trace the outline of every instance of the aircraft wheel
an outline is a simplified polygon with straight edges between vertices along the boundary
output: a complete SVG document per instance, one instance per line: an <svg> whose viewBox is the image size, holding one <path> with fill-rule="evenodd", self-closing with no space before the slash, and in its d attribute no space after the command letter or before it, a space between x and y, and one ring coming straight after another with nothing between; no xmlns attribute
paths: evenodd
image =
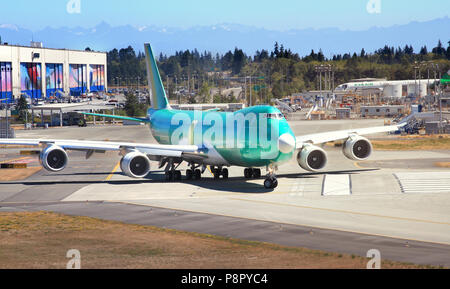
<svg viewBox="0 0 450 289"><path fill-rule="evenodd" d="M267 189L274 189L278 186L278 182L276 178L270 177L268 178L266 178L264 182L264 187Z"/></svg>
<svg viewBox="0 0 450 289"><path fill-rule="evenodd" d="M181 171L178 170L173 172L173 177L175 181L180 181L182 178Z"/></svg>
<svg viewBox="0 0 450 289"><path fill-rule="evenodd" d="M226 168L222 170L222 173L223 179L228 179L229 175L228 168L227 170Z"/></svg>
<svg viewBox="0 0 450 289"><path fill-rule="evenodd" d="M278 184L278 180L276 179L274 179L272 185L272 189L273 189L277 188Z"/></svg>
<svg viewBox="0 0 450 289"><path fill-rule="evenodd" d="M253 178L257 179L261 178L261 170L259 169L253 169Z"/></svg>
<svg viewBox="0 0 450 289"><path fill-rule="evenodd" d="M244 171L244 175L246 179L248 179L252 178L253 174L253 170L249 168L246 168Z"/></svg>
<svg viewBox="0 0 450 289"><path fill-rule="evenodd" d="M187 171L186 169L186 179L188 180L192 180L193 178L193 174L194 174L192 170L188 169Z"/></svg>
<svg viewBox="0 0 450 289"><path fill-rule="evenodd" d="M171 171L169 171L165 173L165 180L168 181L172 181L174 178L173 172Z"/></svg>
<svg viewBox="0 0 450 289"><path fill-rule="evenodd" d="M216 179L216 180L220 178L221 172L219 169L216 168L211 171L213 171L214 179Z"/></svg>
<svg viewBox="0 0 450 289"><path fill-rule="evenodd" d="M201 178L201 171L198 169L197 168L194 172L194 179L196 180L200 180Z"/></svg>

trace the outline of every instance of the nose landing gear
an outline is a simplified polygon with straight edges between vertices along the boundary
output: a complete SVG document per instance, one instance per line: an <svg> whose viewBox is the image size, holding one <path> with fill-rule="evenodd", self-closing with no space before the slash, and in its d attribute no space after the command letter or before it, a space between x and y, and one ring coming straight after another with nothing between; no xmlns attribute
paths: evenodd
<svg viewBox="0 0 450 289"><path fill-rule="evenodd" d="M278 185L278 181L274 173L274 172L277 168L277 167L273 165L269 165L267 168L268 173L264 182L264 187L267 189L275 189Z"/></svg>
<svg viewBox="0 0 450 289"><path fill-rule="evenodd" d="M267 189L275 189L278 185L278 179L277 181L276 177L272 176L273 177L267 177L264 182L264 187Z"/></svg>

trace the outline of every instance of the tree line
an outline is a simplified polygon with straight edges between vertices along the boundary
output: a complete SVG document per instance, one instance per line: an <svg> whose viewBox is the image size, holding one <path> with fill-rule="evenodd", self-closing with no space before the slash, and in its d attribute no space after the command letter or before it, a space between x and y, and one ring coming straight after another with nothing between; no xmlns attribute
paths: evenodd
<svg viewBox="0 0 450 289"><path fill-rule="evenodd" d="M213 54L207 51L200 52L196 49L192 50L179 51L170 56L161 53L158 58L158 63L163 81L169 80L169 90L174 91L175 80L179 86L187 86L188 80L197 79L197 81L189 82L190 88L198 91L205 90L205 81L208 87L218 87L230 85L229 81L222 81L223 72L230 76L251 76L258 77L255 88L255 92L259 92L263 87L265 100L275 97L280 98L300 91L318 89L318 83L315 70L315 66L319 64L329 64L333 66L335 80L335 84L347 82L352 79L369 77L378 78L386 78L391 80L414 79L415 72L414 68L415 62L432 61L438 65L442 74L450 69L450 40L446 49L439 40L437 45L429 50L425 45L417 52L410 44L403 47L392 47L387 45L370 53L363 49L359 52L336 54L329 58L325 57L322 50L316 51L312 50L310 54L302 56L279 43L275 43L272 52L264 49L256 51L254 55L246 55L242 49L236 48L224 54ZM109 85L132 83L146 85L145 55L141 52L137 52L130 46L119 50L115 49L108 52L108 81ZM427 77L428 69L422 68L421 74L422 78Z"/></svg>

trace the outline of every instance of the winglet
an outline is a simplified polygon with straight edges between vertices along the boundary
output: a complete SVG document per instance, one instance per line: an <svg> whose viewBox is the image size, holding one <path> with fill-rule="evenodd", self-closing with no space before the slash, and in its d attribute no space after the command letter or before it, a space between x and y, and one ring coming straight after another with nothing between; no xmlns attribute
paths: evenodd
<svg viewBox="0 0 450 289"><path fill-rule="evenodd" d="M146 60L147 74L149 89L151 96L151 104L153 109L171 109L165 91L159 72L153 51L150 44L146 43L144 46L146 55Z"/></svg>

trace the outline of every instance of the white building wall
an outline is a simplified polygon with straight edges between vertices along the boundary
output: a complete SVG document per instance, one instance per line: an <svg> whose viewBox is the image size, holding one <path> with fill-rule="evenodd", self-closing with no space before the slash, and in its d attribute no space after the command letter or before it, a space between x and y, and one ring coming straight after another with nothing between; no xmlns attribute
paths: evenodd
<svg viewBox="0 0 450 289"><path fill-rule="evenodd" d="M46 90L46 63L52 63L63 64L63 85L65 94L70 94L69 83L69 64L81 64L86 65L87 79L87 89L89 92L90 76L89 69L91 65L103 65L105 69L105 90L107 90L107 57L106 53L100 52L93 52L70 50L56 49L40 48L6 45L0 45L0 62L12 62L12 80L13 94L17 99L21 94L20 69L20 63L41 63L41 81L42 95L45 96ZM33 53L39 53L39 58L32 59Z"/></svg>

